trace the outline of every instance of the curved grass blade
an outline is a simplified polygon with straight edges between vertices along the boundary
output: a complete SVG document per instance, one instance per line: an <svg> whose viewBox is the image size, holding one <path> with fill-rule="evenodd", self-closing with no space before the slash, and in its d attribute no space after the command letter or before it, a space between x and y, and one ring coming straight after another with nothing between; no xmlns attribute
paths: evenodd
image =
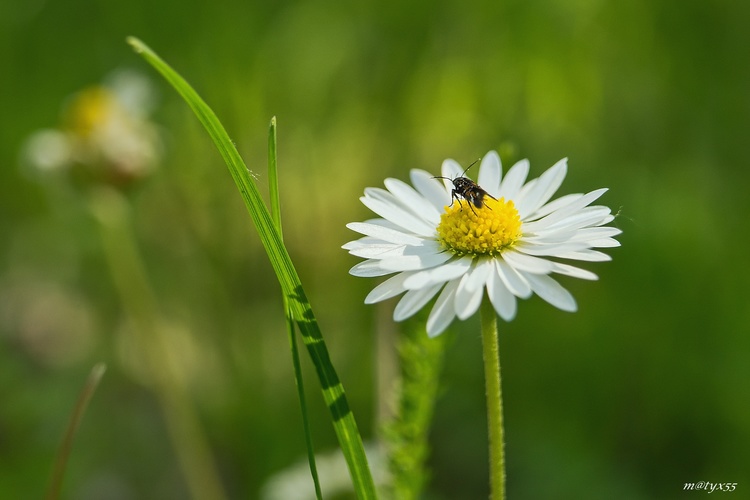
<svg viewBox="0 0 750 500"><path fill-rule="evenodd" d="M322 500L322 492L318 475L311 429L309 421L302 374L293 319L288 304L288 300L284 297L283 302L288 335L294 370L295 379L300 405L310 470L314 485L317 500ZM268 151L268 169L271 213L275 226L283 240L278 182L277 142L276 123L276 118L272 117L269 128Z"/></svg>
<svg viewBox="0 0 750 500"><path fill-rule="evenodd" d="M105 363L98 363L93 367L79 396L72 414L57 456L46 497L47 500L57 500L60 496L65 471L72 448L74 437L81 423L84 414L89 402L93 395L106 369Z"/></svg>
<svg viewBox="0 0 750 500"><path fill-rule="evenodd" d="M329 354L311 307L306 297L296 270L257 188L252 180L248 170L223 126L214 113L187 82L146 45L135 37L128 37L127 42L172 85L192 109L209 134L224 159L245 203L287 300L292 317L299 329L320 381L324 399L329 408L336 433L350 472L355 491L360 499L376 499L375 488L360 435L341 383L330 360Z"/></svg>
<svg viewBox="0 0 750 500"><path fill-rule="evenodd" d="M276 117L274 116L271 120L269 127L268 146L268 161L269 189L271 209L271 215L274 223L282 239L283 239L278 181L277 141L277 134Z"/></svg>

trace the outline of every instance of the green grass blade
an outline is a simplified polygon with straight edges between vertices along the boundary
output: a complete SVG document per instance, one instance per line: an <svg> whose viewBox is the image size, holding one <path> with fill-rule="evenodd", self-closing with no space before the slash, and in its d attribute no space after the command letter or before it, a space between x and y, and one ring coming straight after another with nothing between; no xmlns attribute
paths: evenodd
<svg viewBox="0 0 750 500"><path fill-rule="evenodd" d="M84 414L89 402L106 370L106 364L99 363L93 367L76 403L72 414L56 459L46 498L49 500L57 500L60 496L65 471L72 448L74 437L81 423Z"/></svg>
<svg viewBox="0 0 750 500"><path fill-rule="evenodd" d="M276 117L274 116L271 120L269 128L268 147L269 171L269 186L271 209L271 214L275 225L280 235L283 238L278 182L277 140L277 136Z"/></svg>
<svg viewBox="0 0 750 500"><path fill-rule="evenodd" d="M306 401L304 393L304 387L294 327L294 323L291 319L291 313L287 307L286 311L287 319L287 330L295 373L295 379L302 416L307 450L308 452L308 461L310 470L314 485L317 500L322 500L323 498L316 464L314 447L312 439L312 434L310 426Z"/></svg>
<svg viewBox="0 0 750 500"><path fill-rule="evenodd" d="M355 491L360 499L376 498L375 488L360 435L341 383L330 360L329 354L311 307L306 297L296 270L257 188L252 180L248 170L224 128L214 113L185 80L147 46L136 38L130 37L126 41L165 78L186 101L206 129L224 159L245 203L287 300L291 314L301 333L321 384L324 399L329 408L336 433L351 475Z"/></svg>
<svg viewBox="0 0 750 500"><path fill-rule="evenodd" d="M304 383L302 375L293 318L288 306L288 302L285 296L283 301L288 335L294 370L295 379L300 405L310 470L314 485L317 500L322 500L322 491L320 485L315 458L315 452L309 420L304 388ZM283 239L278 182L277 137L276 118L273 117L269 126L268 153L269 168L268 169L271 206L271 214L276 228Z"/></svg>

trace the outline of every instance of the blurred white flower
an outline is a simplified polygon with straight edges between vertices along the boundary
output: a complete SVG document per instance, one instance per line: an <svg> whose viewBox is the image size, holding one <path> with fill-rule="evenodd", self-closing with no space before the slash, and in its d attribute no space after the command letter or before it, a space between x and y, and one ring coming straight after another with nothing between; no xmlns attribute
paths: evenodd
<svg viewBox="0 0 750 500"><path fill-rule="evenodd" d="M607 206L589 206L607 190L601 189L585 194L570 194L549 202L567 174L567 159L562 159L538 178L525 183L530 166L527 160L517 162L503 178L499 155L491 150L481 162L477 185L465 178L463 168L453 160L443 161L441 182L424 170L411 170L412 187L397 179L387 178L384 183L387 189L367 188L361 202L382 217L346 226L365 236L343 246L350 254L367 259L349 270L354 276L371 277L398 273L376 287L365 299L365 303L375 303L406 292L395 308L393 320L400 321L413 315L440 293L427 321L427 333L433 337L444 331L456 316L463 320L477 312L485 290L497 313L508 322L516 315L516 298L528 298L534 293L559 309L575 312L577 305L571 294L548 275L555 273L591 280L598 279L594 273L554 260L607 261L611 257L594 249L620 246L614 238L621 230L603 226L615 219Z"/></svg>
<svg viewBox="0 0 750 500"><path fill-rule="evenodd" d="M43 130L33 133L26 142L22 156L25 163L39 171L67 171L75 176L120 185L148 175L160 161L162 147L157 127L148 119L154 104L154 98L149 81L140 74L129 71L119 71L111 76L104 85L84 89L71 97L64 108L62 124L59 130Z"/></svg>
<svg viewBox="0 0 750 500"><path fill-rule="evenodd" d="M260 496L262 500L316 500L316 495L308 460L306 459L277 473L268 479L262 488ZM340 450L336 450L328 453L315 454L316 466L324 498L343 497L354 493L349 471L345 460ZM376 487L384 486L386 477L385 458L377 445L367 444L365 450Z"/></svg>
<svg viewBox="0 0 750 500"><path fill-rule="evenodd" d="M32 166L45 173L66 167L72 161L72 145L66 134L58 130L48 129L45 129L34 132L27 140L24 150L24 162Z"/></svg>

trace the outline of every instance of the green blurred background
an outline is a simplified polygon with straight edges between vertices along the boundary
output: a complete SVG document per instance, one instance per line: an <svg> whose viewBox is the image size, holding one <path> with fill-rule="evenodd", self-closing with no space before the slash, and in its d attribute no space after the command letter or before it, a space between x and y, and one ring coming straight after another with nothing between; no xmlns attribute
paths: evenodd
<svg viewBox="0 0 750 500"><path fill-rule="evenodd" d="M230 498L258 498L266 479L301 459L305 452L278 287L243 205L219 155L183 101L123 42L128 34L140 37L183 74L215 110L266 192L266 133L271 116L278 118L281 197L286 241L317 315L362 433L368 441L377 436L379 408L390 389L379 385L378 328L388 330L393 302L374 308L361 302L377 281L353 278L346 272L356 261L339 247L356 236L344 224L373 216L357 200L366 186L381 186L385 176L407 179L410 167L436 172L446 156L466 164L491 149L500 150L505 166L528 156L534 177L564 155L570 158L564 193L610 187L602 201L622 213L613 223L624 230L612 262L583 266L601 275L598 283L561 280L578 298L579 313L565 314L535 298L520 303L517 320L501 326L509 497L517 499L692 498L704 492L682 492L684 482L738 482L735 499L750 490L750 320L747 233L748 210L748 134L750 124L750 3L726 1L629 1L252 2L39 0L0 2L0 104L4 121L0 134L0 498L40 498L76 397L92 364L104 360L109 368L80 428L67 474L64 499L185 498L187 491L156 400L128 354L126 321L104 259L96 224L74 191L31 176L18 164L22 143L35 129L58 126L65 98L121 67L137 69L152 78L161 98L154 119L164 131L165 153L159 171L132 196L135 232L193 400ZM433 476L426 499L487 498L487 454L480 338L477 319L454 323L431 440ZM316 443L322 452L337 446L308 358L302 352Z"/></svg>

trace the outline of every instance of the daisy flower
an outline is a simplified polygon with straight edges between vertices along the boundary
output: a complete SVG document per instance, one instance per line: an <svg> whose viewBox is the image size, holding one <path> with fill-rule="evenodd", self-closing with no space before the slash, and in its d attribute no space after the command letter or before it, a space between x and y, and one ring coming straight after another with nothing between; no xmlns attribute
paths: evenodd
<svg viewBox="0 0 750 500"><path fill-rule="evenodd" d="M537 178L526 182L530 166L527 160L518 161L503 177L499 155L491 150L480 163L477 186L485 191L471 204L471 192L462 191L463 180L456 186L453 180L465 177L465 172L456 161L449 159L442 163L441 180L424 170L414 169L410 172L412 186L393 178L384 179L386 189L367 188L361 202L381 218L347 224L348 228L365 236L342 246L352 255L366 259L352 268L349 274L362 277L394 275L373 289L366 297L365 303L374 303L405 293L394 309L394 320L401 321L413 315L438 295L427 322L427 333L435 337L445 330L455 317L465 320L477 311L485 292L498 315L508 322L516 316L517 298L527 298L535 294L559 309L574 312L577 308L574 297L552 277L552 273L596 281L596 274L558 260L609 261L611 257L595 249L620 246L613 237L621 233L620 229L604 226L615 218L607 206L591 206L607 189L600 189L584 194L569 194L550 201L566 176L568 159L562 159Z"/></svg>
<svg viewBox="0 0 750 500"><path fill-rule="evenodd" d="M119 186L125 186L150 174L155 168L161 158L162 148L161 140L157 126L148 119L155 101L150 82L141 74L126 70L120 70L112 75L105 84L85 88L69 98L65 105L61 127L54 129L45 129L35 132L27 139L22 155L23 162L35 172L67 172L78 178L95 180Z"/></svg>

